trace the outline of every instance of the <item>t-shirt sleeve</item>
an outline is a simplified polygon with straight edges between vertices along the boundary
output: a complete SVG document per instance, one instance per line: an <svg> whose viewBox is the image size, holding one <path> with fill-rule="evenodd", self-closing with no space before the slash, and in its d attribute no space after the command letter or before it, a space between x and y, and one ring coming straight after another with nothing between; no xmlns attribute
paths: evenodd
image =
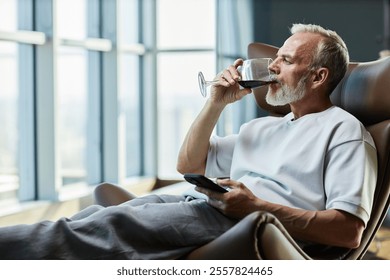
<svg viewBox="0 0 390 280"><path fill-rule="evenodd" d="M350 141L337 146L328 152L325 165L324 183L326 196L326 209L337 209L345 211L358 217L366 224L370 215L372 204L372 199L375 189L377 174L377 159L375 147L365 141Z"/></svg>
<svg viewBox="0 0 390 280"><path fill-rule="evenodd" d="M210 139L210 147L208 153L206 165L205 175L212 178L223 177L230 177L230 173L235 144L238 136L236 135L230 135L225 137L221 137L214 135Z"/></svg>

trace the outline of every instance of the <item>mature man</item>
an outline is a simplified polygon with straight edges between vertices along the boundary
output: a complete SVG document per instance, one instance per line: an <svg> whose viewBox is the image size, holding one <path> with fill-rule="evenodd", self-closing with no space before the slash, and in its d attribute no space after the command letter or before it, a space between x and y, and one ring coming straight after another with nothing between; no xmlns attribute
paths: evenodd
<svg viewBox="0 0 390 280"><path fill-rule="evenodd" d="M200 189L211 198L209 203L229 216L242 217L256 210L264 210L274 214L296 239L351 248L357 247L371 210L371 203L376 175L374 144L370 136L356 119L348 113L332 105L329 95L345 74L349 59L346 45L336 33L314 25L295 24L291 29L292 35L278 51L276 59L269 68L276 74L279 83L270 85L266 98L271 105L281 105L290 104L292 112L283 118L268 117L255 120L243 126L239 134L223 138L214 137L208 140L220 114L228 103L234 102L251 92L247 89L240 90L237 84L239 78L236 68L243 60L238 60L221 74L219 87L214 87L211 96L198 118L190 129L181 151L178 164L179 171L185 173L199 173L214 177L230 177L235 180L224 180L219 183L234 188L229 194L221 195Z"/></svg>
<svg viewBox="0 0 390 280"><path fill-rule="evenodd" d="M242 126L239 134L225 137L210 136L221 113L228 104L239 100L252 90L239 88L237 67L242 63L241 58L218 75L218 84L213 86L210 97L191 127L180 151L177 167L180 172L205 174L210 177L230 177L219 182L232 189L223 195L197 186L198 191L207 195L209 199L197 199L190 196L150 195L133 199L118 206L108 207L91 206L70 219L9 227L0 229L0 258L50 258L161 259L181 257L195 248L212 240L233 226L237 221L253 211L261 210L273 213L301 245L319 244L349 248L357 247L366 223L369 219L376 176L376 155L373 141L360 122L346 112L332 105L329 95L344 75L348 64L348 54L345 44L336 33L318 26L297 24L292 27L292 34L280 49L275 60L270 67L279 82L269 86L267 101L274 105L290 104L292 113L282 118L267 117L254 120Z"/></svg>

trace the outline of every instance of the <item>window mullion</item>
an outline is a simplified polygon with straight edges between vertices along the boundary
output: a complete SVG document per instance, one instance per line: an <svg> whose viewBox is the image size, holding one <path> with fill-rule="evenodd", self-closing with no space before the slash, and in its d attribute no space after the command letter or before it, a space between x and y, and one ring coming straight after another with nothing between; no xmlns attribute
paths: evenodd
<svg viewBox="0 0 390 280"><path fill-rule="evenodd" d="M19 182L20 184L18 196L20 201L34 200L36 197L36 180L35 173L36 169L35 162L35 134L34 129L35 125L34 110L34 77L33 73L34 69L34 57L33 46L28 44L20 44L18 48L19 52L19 65L18 69L19 77L19 108L18 116L19 138L18 146L19 156ZM18 7L18 29L29 30L33 30L33 8L30 1ZM19 33L19 42L25 42L28 40ZM39 34L37 38L45 38L44 34L37 31L34 35ZM27 31L22 34L26 35Z"/></svg>
<svg viewBox="0 0 390 280"><path fill-rule="evenodd" d="M157 51L156 47L157 37L157 25L156 21L157 9L155 0L147 0L140 2L142 14L141 18L142 22L141 31L142 36L141 41L148 50L143 57L141 63L141 69L140 69L143 93L142 100L143 114L142 119L143 135L143 139L142 143L143 147L143 174L149 176L157 176L158 172L158 141L157 137L158 133L157 98Z"/></svg>
<svg viewBox="0 0 390 280"><path fill-rule="evenodd" d="M102 57L102 53L95 51L88 51L88 94L87 113L88 117L87 124L87 183L91 185L101 182L103 180L102 167L101 135L102 131L101 122L101 98L102 86L101 77L102 65L101 61ZM87 21L87 31L88 37L100 37L101 33L99 26L101 21L99 0L88 1L87 14L88 12Z"/></svg>
<svg viewBox="0 0 390 280"><path fill-rule="evenodd" d="M36 18L36 30L45 33L51 40L42 45L36 47L36 130L36 151L37 179L38 199L58 200L58 191L61 185L61 181L59 175L59 155L57 141L57 134L58 120L57 111L58 105L57 88L56 84L57 80L57 66L56 68L57 59L56 54L58 46L58 40L56 32L55 9L56 1L35 1Z"/></svg>
<svg viewBox="0 0 390 280"><path fill-rule="evenodd" d="M118 47L113 47L111 51L102 53L103 58L102 77L103 84L102 91L102 127L103 133L102 137L103 163L103 180L116 183L120 183L125 178L125 147L122 140L125 139L123 128L123 123L124 119L120 110L119 102L118 77ZM102 1L102 13L104 20L102 23L102 37L111 41L114 46L117 46L117 8L117 1Z"/></svg>

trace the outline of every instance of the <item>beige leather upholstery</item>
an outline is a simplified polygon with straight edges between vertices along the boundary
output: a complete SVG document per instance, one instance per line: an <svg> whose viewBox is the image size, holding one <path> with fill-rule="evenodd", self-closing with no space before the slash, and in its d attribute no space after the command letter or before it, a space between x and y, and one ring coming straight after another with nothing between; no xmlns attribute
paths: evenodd
<svg viewBox="0 0 390 280"><path fill-rule="evenodd" d="M218 238L207 244L195 250L186 257L189 259L278 259L295 259L299 260L310 259L293 240L278 220L272 214L265 212L259 211L249 215L238 223L238 224Z"/></svg>
<svg viewBox="0 0 390 280"><path fill-rule="evenodd" d="M364 255L386 216L390 201L390 58L364 63L351 63L347 74L331 95L333 102L356 116L366 126L373 137L377 148L378 162L378 176L371 218L363 235L361 244L357 249L349 250L335 248L318 250L314 247L308 254L302 251L277 219L269 213L258 211L249 215L227 232L213 241L195 250L186 257L190 259L328 259L338 258L349 259L361 259ZM106 186L96 190L97 202L113 205L133 197L118 187L110 187ZM269 106L265 101L266 87L254 90L256 101L260 107L267 110L273 115L283 115L290 111L288 106L277 107ZM253 43L248 46L248 57L274 57L278 49L269 45L258 43Z"/></svg>

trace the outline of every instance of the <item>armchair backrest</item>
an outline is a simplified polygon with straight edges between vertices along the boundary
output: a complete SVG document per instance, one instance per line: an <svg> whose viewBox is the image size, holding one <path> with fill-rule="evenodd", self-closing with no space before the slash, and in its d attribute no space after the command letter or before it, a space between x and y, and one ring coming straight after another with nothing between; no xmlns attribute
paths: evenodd
<svg viewBox="0 0 390 280"><path fill-rule="evenodd" d="M370 219L364 232L360 247L352 250L346 255L345 259L362 259L375 235L386 217L389 208L390 198L390 57L381 59L369 62L357 63L350 63L347 73L343 79L331 94L331 98L333 103L349 112L359 119L365 126L371 134L376 145L378 157L378 176L374 199L373 207ZM291 111L289 106L269 106L264 99L268 88L264 87L253 90L257 104L272 115L284 115ZM259 43L251 43L248 47L248 58L263 57L268 57L275 58L278 48L270 45Z"/></svg>

